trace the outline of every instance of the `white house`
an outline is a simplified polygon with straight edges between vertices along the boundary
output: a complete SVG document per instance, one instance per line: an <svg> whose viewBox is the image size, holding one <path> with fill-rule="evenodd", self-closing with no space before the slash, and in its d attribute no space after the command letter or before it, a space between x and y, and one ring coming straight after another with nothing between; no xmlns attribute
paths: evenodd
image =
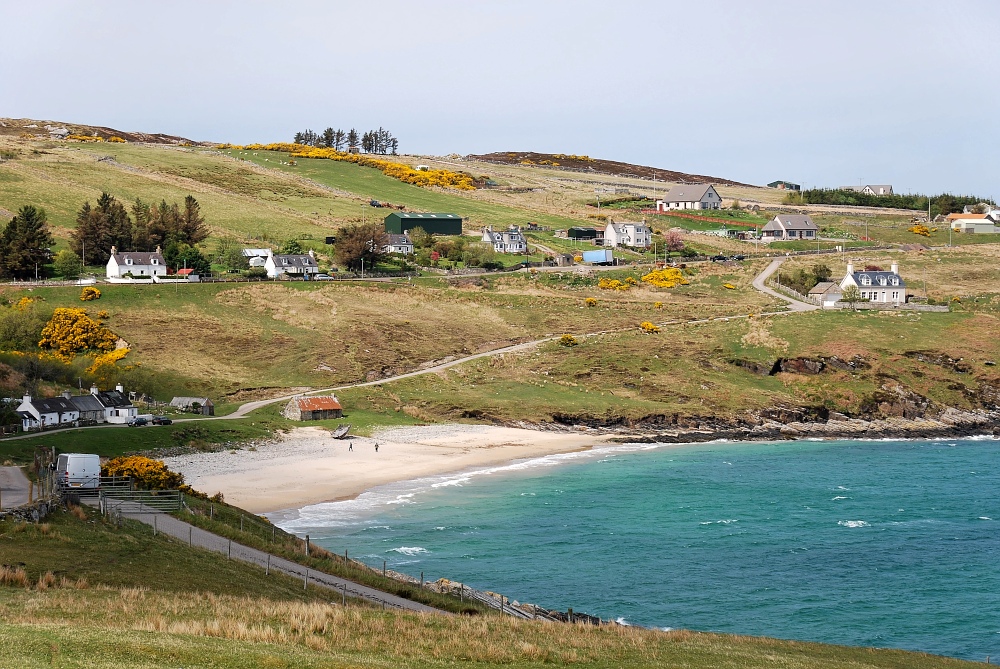
<svg viewBox="0 0 1000 669"><path fill-rule="evenodd" d="M127 423L138 416L138 409L134 406L125 393L122 385L118 384L115 390L101 391L95 386L91 387L91 393L101 404L104 408L105 422L115 424Z"/></svg>
<svg viewBox="0 0 1000 669"><path fill-rule="evenodd" d="M639 223L629 222L615 223L610 219L604 233L604 245L614 247L623 246L637 248L647 248L651 246L652 240L652 231L643 221Z"/></svg>
<svg viewBox="0 0 1000 669"><path fill-rule="evenodd" d="M663 199L656 202L656 209L660 212L679 209L720 209L722 199L712 185L706 184L693 184L689 185L676 185L665 195Z"/></svg>
<svg viewBox="0 0 1000 669"><path fill-rule="evenodd" d="M278 255L271 253L267 256L264 266L269 277L276 278L283 276L308 279L312 275L320 272L311 248L307 254L282 254Z"/></svg>
<svg viewBox="0 0 1000 669"><path fill-rule="evenodd" d="M815 240L818 235L818 227L808 215L795 215L779 214L761 228L761 241L787 240L800 239Z"/></svg>
<svg viewBox="0 0 1000 669"><path fill-rule="evenodd" d="M388 234L388 244L383 248L383 252L407 255L414 253L414 244L407 234Z"/></svg>
<svg viewBox="0 0 1000 669"><path fill-rule="evenodd" d="M493 245L494 250L499 253L505 253L522 254L527 252L527 243L526 239L517 226L512 225L507 231L494 232L491 226L483 227L482 241Z"/></svg>
<svg viewBox="0 0 1000 669"><path fill-rule="evenodd" d="M902 304L906 302L906 292L905 283L898 273L898 263L893 261L890 271L872 270L856 271L852 262L848 262L846 275L840 283L840 287L842 291L851 286L858 286L862 299L879 304Z"/></svg>
<svg viewBox="0 0 1000 669"><path fill-rule="evenodd" d="M79 418L79 411L70 400L65 397L59 397L40 399L25 395L17 411L22 420L22 428L25 430L54 427L74 424Z"/></svg>
<svg viewBox="0 0 1000 669"><path fill-rule="evenodd" d="M878 196L893 195L893 189L891 185L865 185L860 192L870 195Z"/></svg>
<svg viewBox="0 0 1000 669"><path fill-rule="evenodd" d="M167 267L158 245L155 252L129 252L119 253L114 246L111 250L111 254L106 267L106 278L123 278L127 273L134 278L146 278L156 276L167 276Z"/></svg>

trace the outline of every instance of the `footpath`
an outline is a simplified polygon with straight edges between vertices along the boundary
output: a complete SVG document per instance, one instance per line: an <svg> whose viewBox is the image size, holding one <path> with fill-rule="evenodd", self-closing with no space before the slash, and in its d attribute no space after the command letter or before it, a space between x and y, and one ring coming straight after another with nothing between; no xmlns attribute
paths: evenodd
<svg viewBox="0 0 1000 669"><path fill-rule="evenodd" d="M272 554L237 543L192 525L167 514L150 512L137 503L127 503L118 509L124 517L136 520L149 525L156 532L161 532L196 547L226 555L232 559L258 566L268 571L276 571L301 579L306 584L323 587L340 596L363 599L383 607L422 613L448 613L441 610L310 568Z"/></svg>

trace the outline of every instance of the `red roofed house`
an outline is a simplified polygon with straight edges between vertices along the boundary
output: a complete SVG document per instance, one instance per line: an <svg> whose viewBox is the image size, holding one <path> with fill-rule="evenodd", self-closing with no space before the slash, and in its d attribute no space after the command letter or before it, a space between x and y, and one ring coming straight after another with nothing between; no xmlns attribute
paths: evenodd
<svg viewBox="0 0 1000 669"><path fill-rule="evenodd" d="M288 419L301 421L312 420L338 419L343 416L342 407L335 395L330 396L296 397L289 401L282 413Z"/></svg>

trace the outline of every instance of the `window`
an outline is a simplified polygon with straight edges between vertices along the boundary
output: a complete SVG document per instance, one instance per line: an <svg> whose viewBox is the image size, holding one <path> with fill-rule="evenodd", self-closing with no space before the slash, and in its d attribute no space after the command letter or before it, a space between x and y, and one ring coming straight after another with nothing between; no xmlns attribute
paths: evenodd
<svg viewBox="0 0 1000 669"><path fill-rule="evenodd" d="M871 279L869 276L865 275L861 277L861 281L862 285L871 285Z"/></svg>
<svg viewBox="0 0 1000 669"><path fill-rule="evenodd" d="M151 258L151 265L157 265L158 263L157 259L153 258L152 260Z"/></svg>

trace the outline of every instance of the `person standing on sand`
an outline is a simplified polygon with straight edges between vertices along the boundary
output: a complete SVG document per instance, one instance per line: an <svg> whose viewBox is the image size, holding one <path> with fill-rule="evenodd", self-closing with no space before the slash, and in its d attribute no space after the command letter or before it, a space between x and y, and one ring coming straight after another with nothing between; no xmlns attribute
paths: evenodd
<svg viewBox="0 0 1000 669"><path fill-rule="evenodd" d="M349 448L348 450L352 452L353 450L353 442L350 442L349 444Z"/></svg>
<svg viewBox="0 0 1000 669"><path fill-rule="evenodd" d="M375 442L375 446L374 446L376 454L378 452L379 446L377 442Z"/></svg>

